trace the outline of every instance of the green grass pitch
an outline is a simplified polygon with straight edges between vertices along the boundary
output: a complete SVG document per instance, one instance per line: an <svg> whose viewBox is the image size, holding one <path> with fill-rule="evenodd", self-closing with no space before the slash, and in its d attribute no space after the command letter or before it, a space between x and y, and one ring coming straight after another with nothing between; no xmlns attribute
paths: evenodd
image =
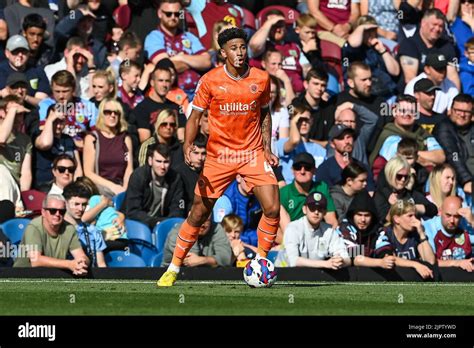
<svg viewBox="0 0 474 348"><path fill-rule="evenodd" d="M1 279L0 284L0 315L7 315L258 315L398 315L402 316L415 315L472 315L474 311L474 284L456 283L369 283L277 282L271 289L253 289L241 282L226 282L180 281L172 288L157 288L155 282L134 280L73 280Z"/></svg>

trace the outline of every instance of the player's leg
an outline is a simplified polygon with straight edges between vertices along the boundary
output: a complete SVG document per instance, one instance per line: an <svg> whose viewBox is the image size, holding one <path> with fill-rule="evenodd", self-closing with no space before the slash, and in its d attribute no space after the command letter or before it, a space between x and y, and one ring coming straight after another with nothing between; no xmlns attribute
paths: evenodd
<svg viewBox="0 0 474 348"><path fill-rule="evenodd" d="M276 239L280 216L279 217L280 208L279 189L277 185L265 185L263 186L258 186L253 188L253 191L256 197L259 201L263 211L263 213L257 228L258 242L258 254L262 257L266 257L272 247L275 240Z"/></svg>

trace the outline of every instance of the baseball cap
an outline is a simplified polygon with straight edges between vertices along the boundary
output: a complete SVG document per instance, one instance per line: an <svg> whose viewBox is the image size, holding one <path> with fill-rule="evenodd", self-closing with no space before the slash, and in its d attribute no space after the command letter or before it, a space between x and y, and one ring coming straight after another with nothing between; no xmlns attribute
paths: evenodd
<svg viewBox="0 0 474 348"><path fill-rule="evenodd" d="M6 84L9 87L21 82L27 85L28 85L28 81L25 74L18 72L14 72L10 74L7 79Z"/></svg>
<svg viewBox="0 0 474 348"><path fill-rule="evenodd" d="M8 40L6 45L6 49L10 51L10 52L15 50L21 48L25 49L29 51L29 46L27 41L25 37L21 35L12 35Z"/></svg>
<svg viewBox="0 0 474 348"><path fill-rule="evenodd" d="M298 165L305 164L314 168L315 166L315 160L313 156L307 152L303 152L296 155L293 160L293 166Z"/></svg>
<svg viewBox="0 0 474 348"><path fill-rule="evenodd" d="M433 67L435 69L443 69L447 67L447 62L448 64L446 57L442 54L429 54L426 59L425 64L426 65Z"/></svg>
<svg viewBox="0 0 474 348"><path fill-rule="evenodd" d="M322 210L326 210L327 208L327 200L325 196L322 193L318 192L313 192L315 193L311 193L306 197L305 204L307 206L310 208L318 208Z"/></svg>
<svg viewBox="0 0 474 348"><path fill-rule="evenodd" d="M415 83L414 88L414 92L422 92L427 93L438 90L441 90L441 88L437 86L435 86L433 82L429 79L425 78L423 78L421 79Z"/></svg>
<svg viewBox="0 0 474 348"><path fill-rule="evenodd" d="M354 137L356 136L356 132L354 129L342 124L336 124L338 125L333 125L330 130L328 135L329 141L331 141L340 137L345 133L351 133Z"/></svg>

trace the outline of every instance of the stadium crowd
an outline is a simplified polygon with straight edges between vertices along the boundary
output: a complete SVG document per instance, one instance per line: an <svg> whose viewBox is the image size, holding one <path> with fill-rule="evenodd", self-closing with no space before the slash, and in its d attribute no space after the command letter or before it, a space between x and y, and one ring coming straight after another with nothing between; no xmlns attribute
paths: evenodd
<svg viewBox="0 0 474 348"><path fill-rule="evenodd" d="M272 153L279 157L279 166L273 168L280 188L280 226L274 252L277 267L299 266L338 269L350 265L385 268L412 267L424 278L435 278L436 267L457 267L473 272L472 248L474 237L472 205L474 166L474 0L275 0L0 0L0 223L0 247L10 243L5 224L15 217L33 218L19 243L38 247L26 257L0 258L0 265L11 267L45 266L69 269L76 275L85 275L89 267L105 267L108 252L130 248L133 238L128 239L127 220L143 222L150 233L170 218L186 218L193 201L194 189L205 160L207 137L213 136L212 117L203 116L189 165L183 160L184 129L201 76L224 62L216 36L233 25L244 29L248 37L248 65L268 71L271 81ZM212 217L201 228L198 241L184 261L185 266L238 266L255 255L261 206L239 175L214 206ZM162 249L164 266L170 263L180 223L176 220ZM240 160L253 161L252 154L235 154Z"/></svg>

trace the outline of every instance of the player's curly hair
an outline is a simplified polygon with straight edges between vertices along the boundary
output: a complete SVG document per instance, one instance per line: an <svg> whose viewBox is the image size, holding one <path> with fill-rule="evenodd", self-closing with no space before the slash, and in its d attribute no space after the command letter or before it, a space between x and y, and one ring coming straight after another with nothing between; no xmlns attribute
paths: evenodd
<svg viewBox="0 0 474 348"><path fill-rule="evenodd" d="M232 27L224 30L218 36L218 40L217 40L220 47L221 48L229 41L235 39L240 38L247 42L247 35L244 30L236 27Z"/></svg>

